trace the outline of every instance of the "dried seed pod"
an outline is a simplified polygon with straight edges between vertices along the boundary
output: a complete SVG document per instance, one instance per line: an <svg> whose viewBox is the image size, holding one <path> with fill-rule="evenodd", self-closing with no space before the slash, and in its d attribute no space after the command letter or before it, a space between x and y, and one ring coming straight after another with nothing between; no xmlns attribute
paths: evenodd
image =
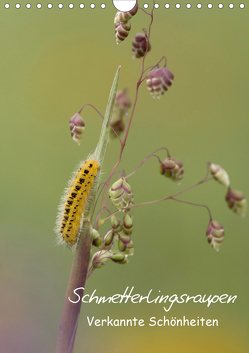
<svg viewBox="0 0 249 353"><path fill-rule="evenodd" d="M80 145L81 140L83 136L85 129L85 124L83 119L78 112L70 119L69 124L70 122L70 127L71 135L74 141Z"/></svg>
<svg viewBox="0 0 249 353"><path fill-rule="evenodd" d="M113 184L109 190L109 193L110 199L113 205L120 211L125 211L127 207L131 204L133 197L130 185L126 182L124 178L121 178Z"/></svg>
<svg viewBox="0 0 249 353"><path fill-rule="evenodd" d="M177 159L170 157L169 156L166 160L160 163L160 173L171 179L179 185L183 177L183 175L184 171L182 162Z"/></svg>
<svg viewBox="0 0 249 353"><path fill-rule="evenodd" d="M216 180L220 183L227 187L229 187L230 183L228 174L227 173L221 166L211 163L210 164L210 170L211 174L215 180Z"/></svg>
<svg viewBox="0 0 249 353"><path fill-rule="evenodd" d="M129 32L131 29L131 22L129 21L125 22L121 22L116 24L115 27L115 33L116 43L118 44L123 41L128 36Z"/></svg>
<svg viewBox="0 0 249 353"><path fill-rule="evenodd" d="M132 10L125 12L118 11L115 16L114 21L115 24L122 22L125 22L129 20L137 13L138 9L138 4L136 3Z"/></svg>
<svg viewBox="0 0 249 353"><path fill-rule="evenodd" d="M166 68L167 67L161 67L163 68L158 68L153 70L148 73L147 78L147 87L150 92L150 93L155 99L157 96L158 100L168 89L171 86L174 76L171 71Z"/></svg>
<svg viewBox="0 0 249 353"><path fill-rule="evenodd" d="M208 226L206 234L207 235L207 239L211 246L217 251L219 251L219 249L223 241L224 235L224 231L223 226L219 222L212 220L211 220Z"/></svg>
<svg viewBox="0 0 249 353"><path fill-rule="evenodd" d="M132 50L133 54L132 58L134 59L136 58L140 58L144 56L146 51L147 45L147 37L145 33L137 33L134 38L132 44ZM151 49L151 46L149 42L148 43L148 53Z"/></svg>
<svg viewBox="0 0 249 353"><path fill-rule="evenodd" d="M245 216L247 207L247 200L246 200L244 195L242 192L229 188L226 195L226 200L229 208L233 210L236 213L243 217Z"/></svg>

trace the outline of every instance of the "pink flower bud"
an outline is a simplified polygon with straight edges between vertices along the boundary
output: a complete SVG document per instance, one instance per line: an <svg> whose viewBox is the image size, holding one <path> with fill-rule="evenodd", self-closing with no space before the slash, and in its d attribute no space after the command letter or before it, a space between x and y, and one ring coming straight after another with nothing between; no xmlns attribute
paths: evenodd
<svg viewBox="0 0 249 353"><path fill-rule="evenodd" d="M127 12L124 12L118 11L115 16L114 21L115 24L122 22L125 22L129 20L137 13L138 9L138 5L136 2L136 4L133 8L133 9Z"/></svg>
<svg viewBox="0 0 249 353"><path fill-rule="evenodd" d="M71 135L74 141L75 141L80 145L81 140L83 136L83 134L85 130L85 124L83 119L78 112L70 119L69 124L70 122L70 127Z"/></svg>
<svg viewBox="0 0 249 353"><path fill-rule="evenodd" d="M110 129L110 137L115 139L116 135L112 130L113 128L119 137L121 134L125 129L125 123L123 117L126 111L130 106L131 102L128 93L128 88L124 88L126 89L120 90L118 91L116 95L115 104L113 112L113 114L110 125L112 129Z"/></svg>
<svg viewBox="0 0 249 353"><path fill-rule="evenodd" d="M119 109L121 108L126 109L124 108L128 109L130 107L131 103L128 93L128 88L125 88L122 90L117 91L116 97L115 100L115 107Z"/></svg>
<svg viewBox="0 0 249 353"><path fill-rule="evenodd" d="M144 56L146 51L147 45L147 38L146 34L142 33L137 33L134 38L132 44L132 50L133 54L132 58L134 59L136 58L140 58ZM151 49L150 43L148 41L148 51L147 51L148 53Z"/></svg>
<svg viewBox="0 0 249 353"><path fill-rule="evenodd" d="M243 193L239 191L234 190L230 188L229 188L227 193L226 196L226 200L229 208L233 210L236 213L243 217L245 216L247 207L247 202Z"/></svg>
<svg viewBox="0 0 249 353"><path fill-rule="evenodd" d="M216 180L220 183L226 186L227 187L229 187L230 183L228 174L227 173L221 166L211 163L210 164L210 170L211 174L215 180Z"/></svg>
<svg viewBox="0 0 249 353"><path fill-rule="evenodd" d="M213 220L209 222L208 228L206 234L207 235L207 239L211 246L217 251L219 251L219 249L223 241L224 235L224 231L223 226L218 222Z"/></svg>
<svg viewBox="0 0 249 353"><path fill-rule="evenodd" d="M110 125L114 130L117 134L119 137L121 134L125 129L125 124L122 117L112 117L110 124ZM116 136L112 129L110 129L110 137L115 138Z"/></svg>
<svg viewBox="0 0 249 353"><path fill-rule="evenodd" d="M116 24L115 27L115 31L116 43L118 44L125 39L128 35L131 28L131 22L129 21L125 22L121 22Z"/></svg>
<svg viewBox="0 0 249 353"><path fill-rule="evenodd" d="M168 89L171 86L174 76L171 71L166 68L167 67L161 67L163 68L158 68L153 70L148 73L147 78L147 87L149 90L151 95L155 98L157 97L159 99Z"/></svg>
<svg viewBox="0 0 249 353"><path fill-rule="evenodd" d="M183 175L184 171L182 162L174 158L170 157L169 156L166 160L160 163L160 172L161 174L166 176L166 177L170 178L179 185L183 177Z"/></svg>

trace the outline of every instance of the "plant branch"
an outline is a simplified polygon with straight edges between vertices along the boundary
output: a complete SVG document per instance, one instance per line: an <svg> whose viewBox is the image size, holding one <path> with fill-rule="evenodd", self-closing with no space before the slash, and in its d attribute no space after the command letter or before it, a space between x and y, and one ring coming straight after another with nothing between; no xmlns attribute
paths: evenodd
<svg viewBox="0 0 249 353"><path fill-rule="evenodd" d="M56 350L56 353L72 353L74 345L80 311L81 305L81 297L79 301L75 303L70 302L69 298L75 301L73 291L77 288L82 288L82 296L83 296L90 260L90 252L92 244L92 240L90 219L95 203L99 181L100 170L103 162L109 137L110 123L113 111L117 89L120 69L119 67L115 76L109 97L109 98L99 140L93 158L100 162L100 167L93 186L90 193L86 207L82 229L80 231L79 238L76 249L66 294L62 315L58 338Z"/></svg>

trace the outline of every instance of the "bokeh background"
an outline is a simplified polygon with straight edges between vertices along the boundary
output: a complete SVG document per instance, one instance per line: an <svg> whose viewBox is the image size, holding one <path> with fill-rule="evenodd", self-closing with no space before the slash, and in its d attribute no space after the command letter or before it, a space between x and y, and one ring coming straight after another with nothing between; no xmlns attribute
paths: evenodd
<svg viewBox="0 0 249 353"><path fill-rule="evenodd" d="M1 123L0 136L1 185L0 312L0 351L6 353L43 353L54 352L65 294L73 257L69 251L55 245L54 227L58 203L67 181L78 162L84 159L96 147L102 120L92 108L86 108L83 114L86 124L86 132L80 148L70 137L68 120L86 103L91 103L104 114L111 85L118 65L122 66L119 88L129 87L131 100L134 101L135 87L141 68L141 60L133 61L131 57L131 42L134 35L149 24L149 18L141 10L132 20L132 30L128 38L119 45L115 43L113 21L115 10L110 0L104 10L98 5L92 10L87 0L82 10L76 2L74 9L69 9L66 1L60 10L55 2L52 9L46 9L46 2L39 11L34 4L27 10L24 1L20 1L21 8L16 10L12 1L8 10L1 6L0 13L0 78ZM75 346L75 352L151 352L196 352L243 353L249 351L248 334L248 217L243 219L231 212L224 201L226 189L214 181L188 192L181 197L186 200L210 206L214 218L222 223L225 229L225 240L218 254L208 244L205 236L208 220L208 213L203 209L169 201L135 209L133 238L136 252L125 267L110 262L103 268L94 272L87 283L86 294L96 289L98 294L107 296L123 292L127 286L135 286L135 292L146 295L151 288L164 294L229 294L239 296L234 304L216 304L209 307L199 304L174 305L169 314L165 313L161 305L136 305L94 304L82 306ZM206 7L186 9L184 2L179 10L173 4L166 10L162 1L158 1L160 8L155 10L151 38L152 49L147 58L146 66L154 65L165 54L168 60L168 68L176 75L172 87L160 100L153 100L144 84L141 88L134 118L120 168L132 172L144 157L160 147L167 146L173 156L183 161L185 170L182 186L178 186L159 174L156 159L150 159L130 180L136 204L171 195L205 177L207 160L222 165L229 173L232 187L249 195L248 180L248 117L249 113L248 92L249 73L248 68L248 9L228 8L228 1L221 10L215 0L213 10ZM113 327L88 327L86 317L142 318L148 321L151 316L161 317L165 316L218 318L220 327ZM118 140L109 144L105 162L105 179L117 159L119 148ZM163 151L159 157L165 158Z"/></svg>

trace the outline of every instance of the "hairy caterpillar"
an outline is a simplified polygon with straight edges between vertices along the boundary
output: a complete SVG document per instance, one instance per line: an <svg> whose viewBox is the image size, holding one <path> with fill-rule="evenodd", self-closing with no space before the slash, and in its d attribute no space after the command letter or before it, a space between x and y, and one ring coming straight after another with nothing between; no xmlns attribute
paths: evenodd
<svg viewBox="0 0 249 353"><path fill-rule="evenodd" d="M73 246L76 242L87 201L90 191L92 187L100 165L96 160L92 159L88 159L83 165L81 165L80 169L72 179L69 183L69 188L66 192L62 199L62 203L59 209L59 214L57 219L57 223L56 232L58 235L59 243L66 242L69 246Z"/></svg>

